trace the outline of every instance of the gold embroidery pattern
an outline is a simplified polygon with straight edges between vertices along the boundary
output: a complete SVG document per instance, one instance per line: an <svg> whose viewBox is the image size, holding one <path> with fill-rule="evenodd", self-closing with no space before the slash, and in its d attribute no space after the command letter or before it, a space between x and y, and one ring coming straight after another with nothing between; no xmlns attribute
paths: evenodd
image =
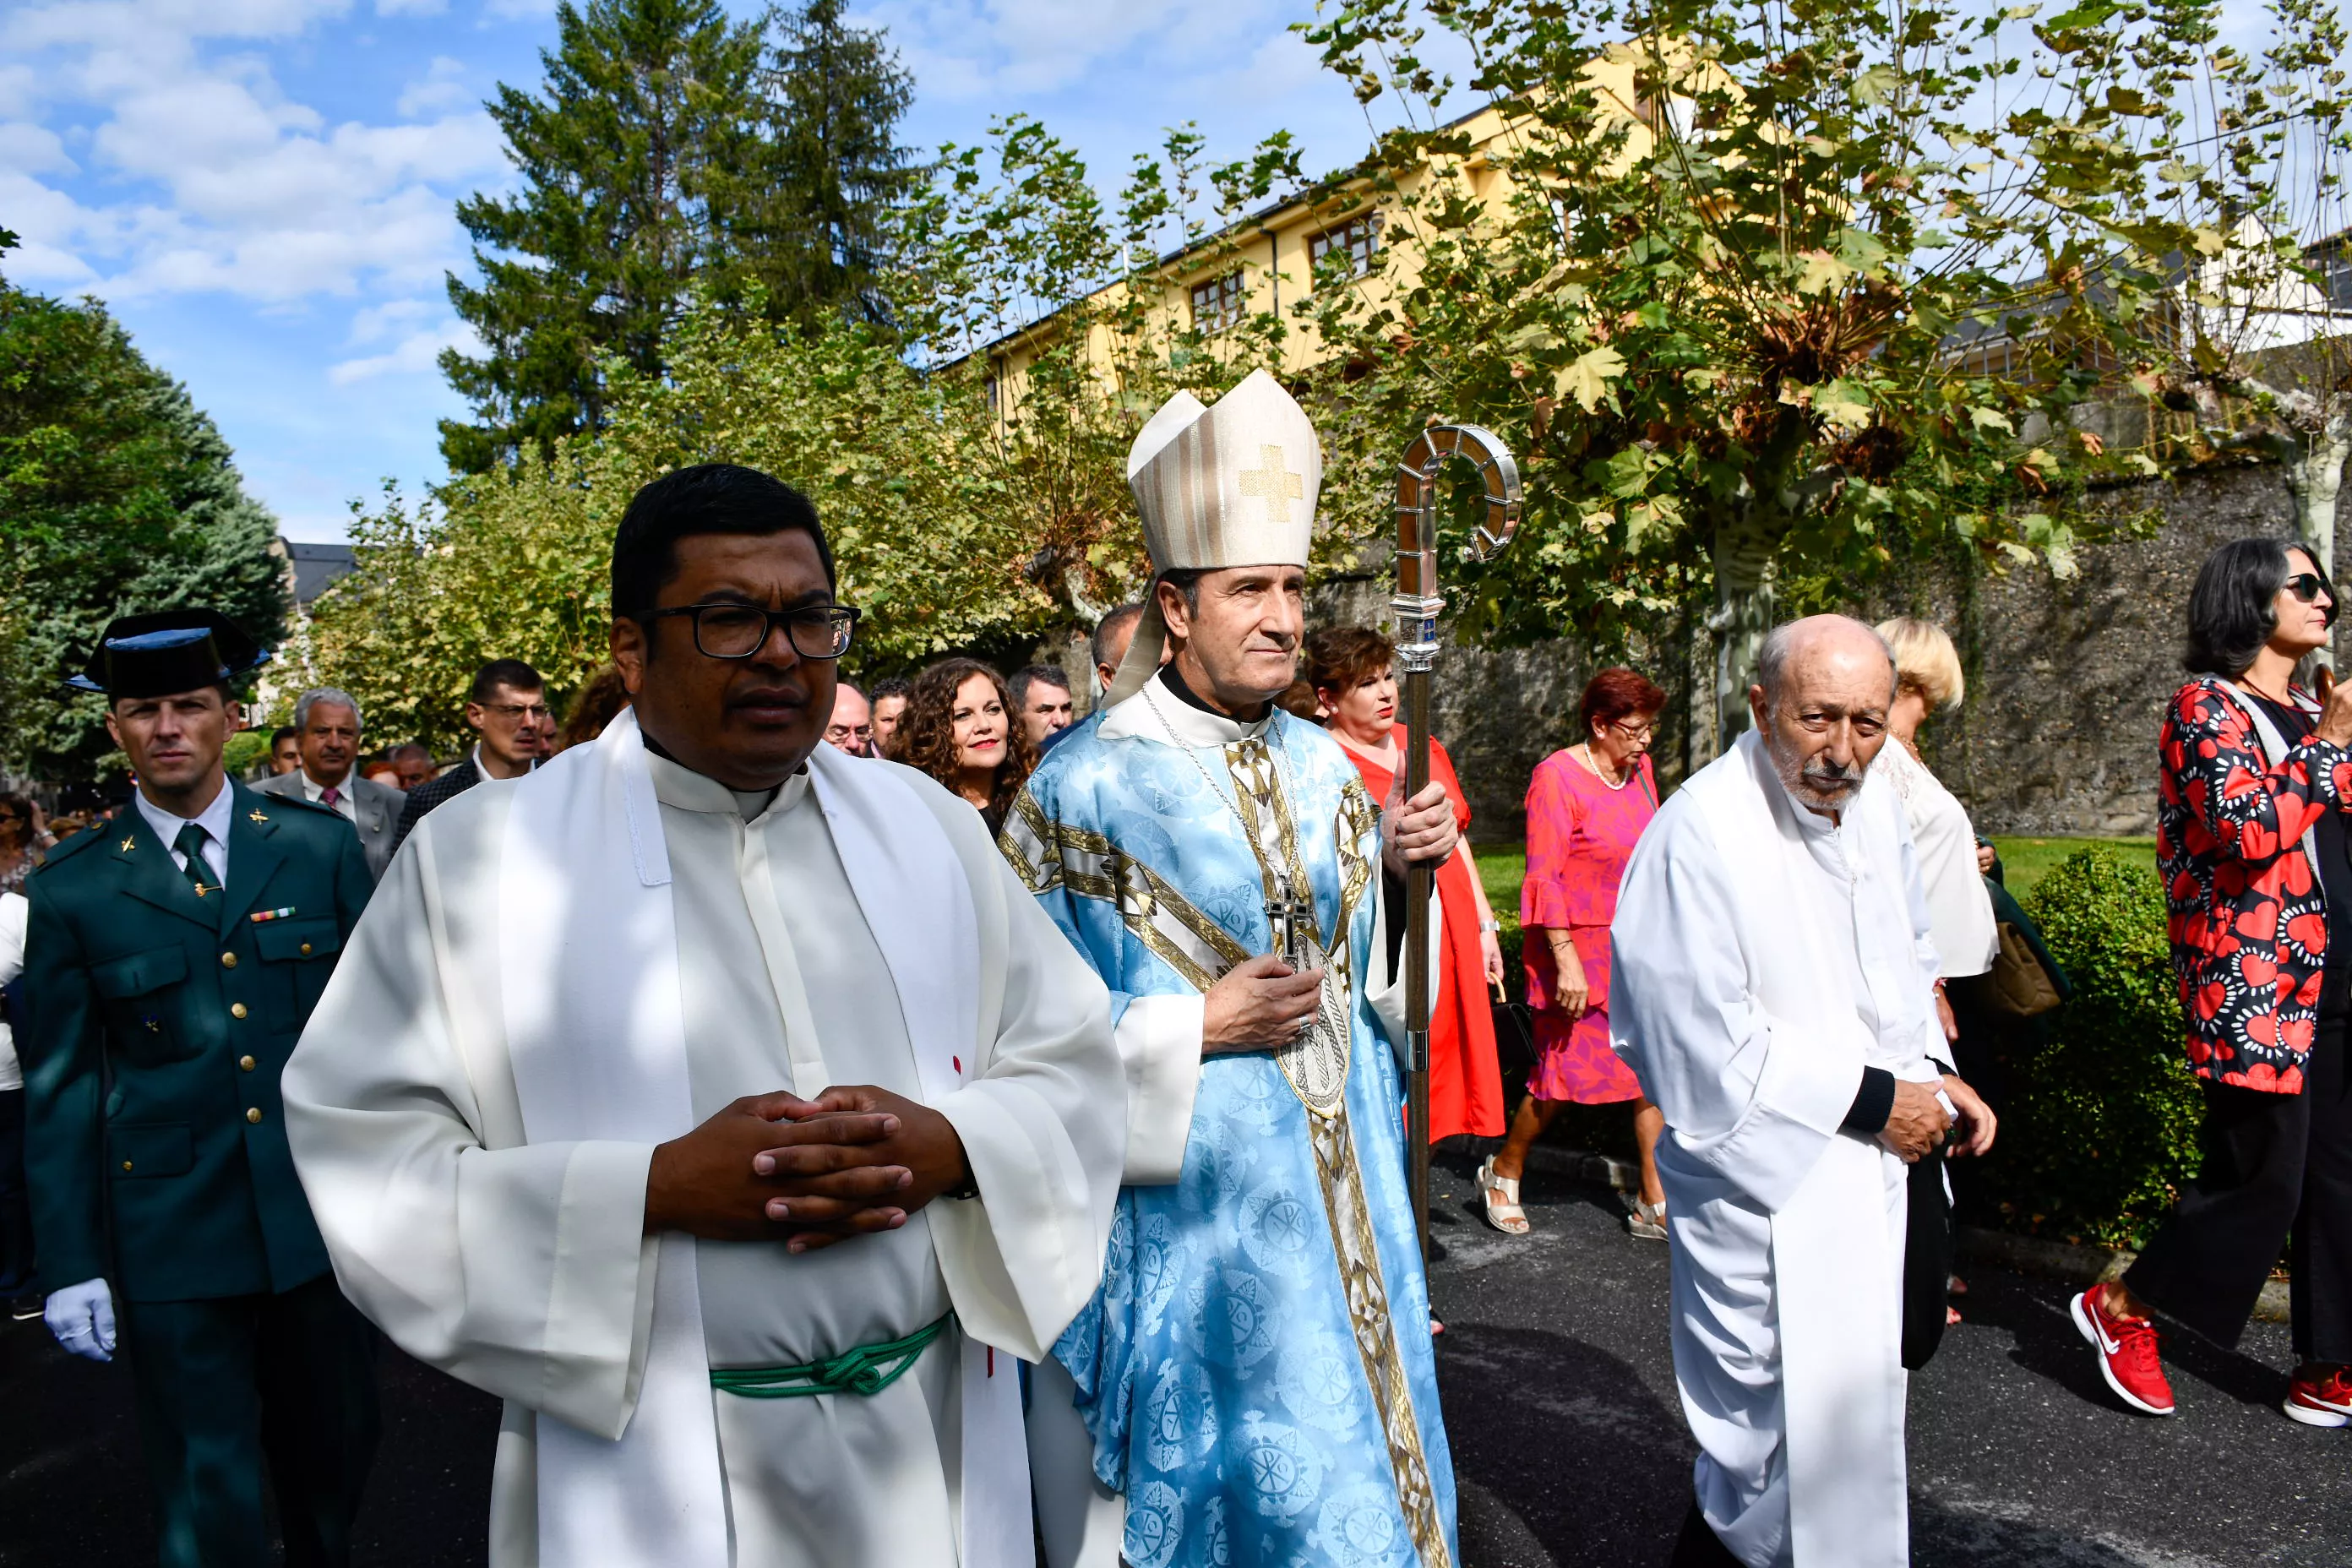
<svg viewBox="0 0 2352 1568"><path fill-rule="evenodd" d="M1342 1107L1352 1050L1349 1007L1352 987L1351 950L1346 940L1349 910L1343 905L1334 941L1327 941L1318 930L1308 942L1312 961L1325 972L1316 1019L1295 1043L1274 1053L1278 1068L1312 1119L1337 1115ZM1227 744L1223 753L1239 816L1259 866L1266 900L1272 903L1284 879L1293 889L1311 889L1301 858L1295 819L1275 757L1262 737Z"/></svg>
<svg viewBox="0 0 2352 1568"><path fill-rule="evenodd" d="M1104 835L1047 819L1031 796L1021 795L998 846L1033 895L1062 886L1074 895L1113 903L1129 930L1154 954L1194 988L1203 992L1250 954L1219 923L1202 912L1154 870L1120 850Z"/></svg>
<svg viewBox="0 0 2352 1568"><path fill-rule="evenodd" d="M1351 1330L1382 1427L1402 1510L1423 1568L1450 1568L1451 1562L1405 1372L1396 1348L1395 1332L1349 1124L1343 1106L1334 1117L1308 1117L1320 1186L1343 1286Z"/></svg>

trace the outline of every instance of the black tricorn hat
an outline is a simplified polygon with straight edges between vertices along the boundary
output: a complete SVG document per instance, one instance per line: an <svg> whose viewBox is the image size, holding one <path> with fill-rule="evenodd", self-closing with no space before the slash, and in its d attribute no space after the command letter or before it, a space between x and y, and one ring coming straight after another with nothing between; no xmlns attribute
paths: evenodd
<svg viewBox="0 0 2352 1568"><path fill-rule="evenodd" d="M115 700L162 697L226 683L267 661L270 655L218 611L192 608L122 616L110 623L82 673L68 678L66 684L78 690L102 693Z"/></svg>

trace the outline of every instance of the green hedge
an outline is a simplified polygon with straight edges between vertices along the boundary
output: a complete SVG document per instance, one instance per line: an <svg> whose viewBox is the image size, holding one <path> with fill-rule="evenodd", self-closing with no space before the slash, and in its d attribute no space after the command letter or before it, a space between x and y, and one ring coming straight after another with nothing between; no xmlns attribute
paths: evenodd
<svg viewBox="0 0 2352 1568"><path fill-rule="evenodd" d="M2161 883L2138 855L2098 845L2077 852L2049 872L2022 901L2077 990L2074 999L2050 1019L2044 1047L2011 1050L2011 1101L1985 1176L2011 1228L2074 1242L2136 1247L2168 1212L2178 1189L2197 1169L2201 1097L2185 1059L2180 1006L2170 961Z"/></svg>

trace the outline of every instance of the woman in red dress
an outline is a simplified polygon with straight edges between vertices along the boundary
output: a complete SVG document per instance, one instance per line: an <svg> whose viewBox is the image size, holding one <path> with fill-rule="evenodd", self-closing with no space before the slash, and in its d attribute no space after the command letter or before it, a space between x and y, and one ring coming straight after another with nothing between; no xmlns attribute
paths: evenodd
<svg viewBox="0 0 2352 1568"><path fill-rule="evenodd" d="M1466 835L1471 814L1444 747L1431 738L1431 777L1444 784L1464 835L1457 851L1437 872L1436 884L1442 912L1442 959L1431 1021L1430 1131L1433 1142L1461 1132L1493 1138L1505 1131L1504 1107L1488 992L1504 982L1496 923L1475 871ZM1343 627L1317 632L1306 644L1307 674L1332 732L1361 772L1373 802L1385 802L1404 763L1405 729L1396 721L1398 688L1390 638L1366 627Z"/></svg>
<svg viewBox="0 0 2352 1568"><path fill-rule="evenodd" d="M1534 1015L1538 1061L1506 1144L1478 1173L1482 1205L1489 1222L1507 1234L1523 1235L1529 1228L1518 1196L1527 1152L1563 1103L1633 1102L1642 1191L1627 1226L1635 1237L1664 1240L1664 1197L1653 1155L1664 1118L1612 1047L1608 1016L1611 962L1610 930L1625 864L1659 804L1646 748L1665 693L1635 671L1620 668L1602 670L1588 684L1579 709L1585 739L1548 757L1535 771L1527 799L1527 874L1522 902L1528 1002Z"/></svg>

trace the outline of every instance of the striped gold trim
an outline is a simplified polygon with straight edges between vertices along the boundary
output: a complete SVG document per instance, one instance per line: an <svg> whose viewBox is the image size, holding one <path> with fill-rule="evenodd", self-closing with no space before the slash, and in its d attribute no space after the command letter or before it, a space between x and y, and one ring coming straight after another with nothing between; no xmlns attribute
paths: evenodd
<svg viewBox="0 0 2352 1568"><path fill-rule="evenodd" d="M1113 903L1129 930L1152 952L1195 989L1205 993L1225 972L1251 956L1234 937L1151 868L1118 848L1104 835L1048 818L1026 792L1018 796L998 846L1033 895L1062 887L1073 895Z"/></svg>
<svg viewBox="0 0 2352 1568"><path fill-rule="evenodd" d="M1451 1568L1450 1555L1391 1315L1349 1122L1343 1107L1334 1117L1307 1117L1320 1188L1344 1287L1350 1327L1383 1432L1400 1506L1423 1568Z"/></svg>

